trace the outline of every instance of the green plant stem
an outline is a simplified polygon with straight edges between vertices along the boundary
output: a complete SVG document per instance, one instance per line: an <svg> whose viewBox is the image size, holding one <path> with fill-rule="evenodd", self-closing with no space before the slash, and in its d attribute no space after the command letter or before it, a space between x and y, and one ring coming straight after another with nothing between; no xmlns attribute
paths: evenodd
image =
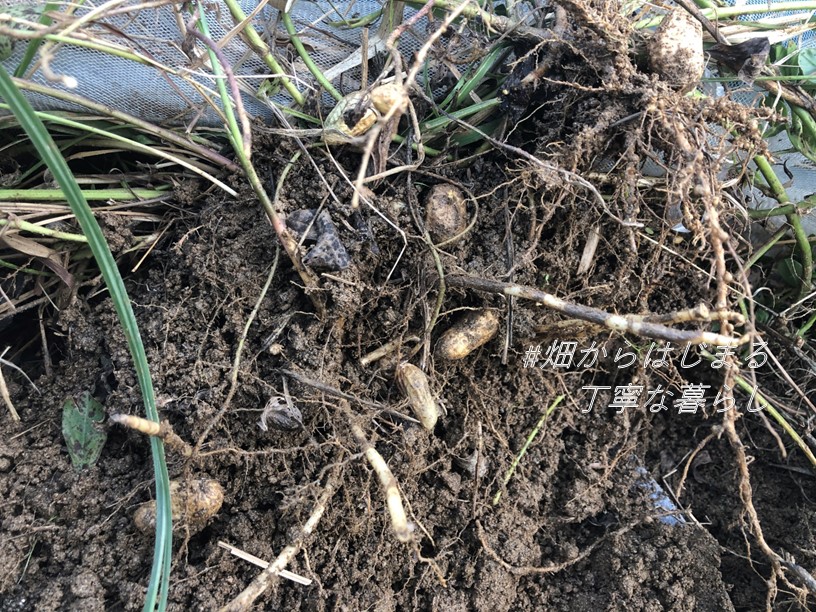
<svg viewBox="0 0 816 612"><path fill-rule="evenodd" d="M379 19L383 13L383 9L378 9L353 20L348 20L344 19L333 21L326 21L327 24L334 28L339 28L348 30L355 29L371 25ZM341 15L342 11L333 5L331 1L329 0L329 4L337 15Z"/></svg>
<svg viewBox="0 0 816 612"><path fill-rule="evenodd" d="M88 243L87 236L80 234L72 234L50 229L42 226L18 219L10 220L0 219L0 227L5 227L7 226L32 233L60 240L84 243Z"/></svg>
<svg viewBox="0 0 816 612"><path fill-rule="evenodd" d="M441 155L442 151L438 149L430 147L426 145L422 144L418 144L412 141L411 146L412 150L417 151L420 146L423 147L425 154L433 157ZM405 137L395 133L392 137L392 141L402 145L405 141Z"/></svg>
<svg viewBox="0 0 816 612"><path fill-rule="evenodd" d="M244 150L244 145L241 139L241 133L236 120L223 78L217 78L217 83L227 122L227 133L234 150L244 171L246 178L262 205L289 258L302 280L319 316L323 316L325 312L325 298L320 292L316 290L319 284L316 276L304 266L301 259L298 245L291 235L265 190L254 166ZM221 71L218 59L212 49L207 47L214 74L218 77ZM197 4L201 16L198 23L205 36L209 36L206 19L203 17L204 11L200 0Z"/></svg>
<svg viewBox="0 0 816 612"><path fill-rule="evenodd" d="M274 75L280 78L283 86L294 100L296 104L302 106L305 101L304 97L294 84L288 77L279 63L271 52L268 46L261 38L252 25L248 22L241 32L248 44L260 57L272 71ZM236 0L224 0L234 20L238 23L242 23L248 18Z"/></svg>
<svg viewBox="0 0 816 612"><path fill-rule="evenodd" d="M83 195L87 201L95 201L118 200L124 201L150 199L171 195L168 190L137 189L112 189L82 190ZM0 201L52 202L65 200L65 193L60 189L0 189Z"/></svg>
<svg viewBox="0 0 816 612"><path fill-rule="evenodd" d="M747 380L736 374L735 379L737 386L749 395L754 397L757 403L761 405L794 441L808 458L813 466L816 467L816 457L798 433L793 428L781 412L776 409L774 405L761 394L757 388L756 392ZM701 349L700 354L711 362L715 361L715 356L705 349Z"/></svg>
<svg viewBox="0 0 816 612"><path fill-rule="evenodd" d="M468 100L470 95L484 80L500 59L506 56L510 51L506 45L498 45L485 56L478 67L470 78L458 85L458 89L454 89L448 97L452 95L456 95L456 108L460 107ZM447 108L446 104L447 98L440 106Z"/></svg>
<svg viewBox="0 0 816 612"><path fill-rule="evenodd" d="M816 467L816 457L798 433L790 424L781 412L757 390L755 391L751 384L738 374L735 378L736 385L750 396L753 395L757 403L761 405L794 441L808 458L813 466ZM701 355L710 361L714 361L715 356L704 349L701 349Z"/></svg>
<svg viewBox="0 0 816 612"><path fill-rule="evenodd" d="M26 268L13 264L2 259L0 259L0 267L1 267L13 270L17 272L38 276L51 277L55 275L50 272L40 271L42 270L36 270L32 268Z"/></svg>
<svg viewBox="0 0 816 612"><path fill-rule="evenodd" d="M462 119L484 110L498 106L502 102L497 98L492 98L447 114L451 117L445 116L430 120L421 125L423 136L428 132L432 132L446 126L455 120L451 118Z"/></svg>
<svg viewBox="0 0 816 612"><path fill-rule="evenodd" d="M550 415L554 410L563 400L565 396L561 395L554 400L541 417L534 428L528 436L524 444L518 454L514 459L503 480L502 487L506 487L512 476L531 444ZM492 503L495 505L500 501L502 494L501 488L495 495Z"/></svg>
<svg viewBox="0 0 816 612"><path fill-rule="evenodd" d="M483 134L493 136L497 130L504 124L506 118L501 118L479 125L479 132L470 131L460 134L455 134L450 141L458 146L467 146L483 139ZM492 146L489 142L485 142L476 150L475 154L480 154L489 150Z"/></svg>
<svg viewBox="0 0 816 612"><path fill-rule="evenodd" d="M42 43L42 38L35 38L30 41L23 56L14 73L14 77L21 77L29 67L38 49ZM42 9L42 13L38 22L46 27L51 25L52 21L46 13L58 9L58 3L54 2L47 2Z"/></svg>
<svg viewBox="0 0 816 612"><path fill-rule="evenodd" d="M803 131L803 135L807 141L814 142L816 141L816 121L809 111L801 107L791 104L790 107L793 113L799 121Z"/></svg>
<svg viewBox="0 0 816 612"><path fill-rule="evenodd" d="M159 421L149 366L135 316L122 279L105 238L92 212L68 166L38 115L16 87L7 72L0 65L0 93L35 147L48 166L63 191L88 241L109 292L125 335L133 359L138 382L142 392L146 415L150 420ZM145 611L154 612L158 598L159 610L165 610L167 602L172 552L172 519L170 505L169 478L162 441L156 437L150 438L156 487L156 534L152 570L144 607Z"/></svg>
<svg viewBox="0 0 816 612"><path fill-rule="evenodd" d="M809 460L814 467L816 467L816 458L810 449L795 429L790 424L781 412L776 409L758 390L754 396L756 401L760 404L795 442ZM753 391L753 387L742 377L738 376L734 380L740 388L750 395Z"/></svg>
<svg viewBox="0 0 816 612"><path fill-rule="evenodd" d="M798 75L758 76L753 80L758 82L767 81L785 82L810 81L816 81L816 75L810 74L812 75ZM706 77L701 79L701 82L708 83L719 83L740 81L739 77L735 75L736 76L716 77Z"/></svg>
<svg viewBox="0 0 816 612"><path fill-rule="evenodd" d="M804 13L802 17L807 17L806 11L813 11L816 7L816 2L812 1L802 2L766 2L750 5L720 6L708 0L694 0L701 8L701 13L713 22L717 22L749 15L794 11ZM637 30L656 27L662 22L663 15L649 17L638 22L633 26ZM747 26L762 27L766 29L779 30L779 24L756 22L743 22Z"/></svg>
<svg viewBox="0 0 816 612"><path fill-rule="evenodd" d="M341 100L343 96L331 83L312 59L302 43L298 35L291 18L288 13L281 13L282 21L290 37L291 42L308 69L324 89L336 100Z"/></svg>
<svg viewBox="0 0 816 612"><path fill-rule="evenodd" d="M787 228L784 227L776 231L759 249L754 250L750 258L746 261L745 266L746 271L754 265L784 237L787 232Z"/></svg>
<svg viewBox="0 0 816 612"><path fill-rule="evenodd" d="M790 200L783 185L774 172L770 163L764 155L756 155L753 160L769 188L771 192L771 196L783 205L789 204Z"/></svg>
<svg viewBox="0 0 816 612"><path fill-rule="evenodd" d="M794 212L785 215L791 227L796 243L799 248L802 259L802 277L800 287L799 298L803 297L811 291L813 270L813 257L812 248L809 242L798 213ZM754 162L770 188L775 199L783 206L791 203L789 196L773 170L769 161L762 155L754 156Z"/></svg>
<svg viewBox="0 0 816 612"><path fill-rule="evenodd" d="M797 330L796 335L800 337L804 337L807 332L816 324L816 311L815 309L809 318L806 323Z"/></svg>
<svg viewBox="0 0 816 612"><path fill-rule="evenodd" d="M768 209L748 209L748 216L753 220L762 220L778 216L786 216L792 213L795 213L798 207L805 203L801 203L799 204L789 204Z"/></svg>
<svg viewBox="0 0 816 612"><path fill-rule="evenodd" d="M137 54L125 48L80 37L67 36L58 34L44 34L41 39L52 43L56 43L80 47L89 49L152 67L175 76L184 77L183 74L148 57Z"/></svg>
<svg viewBox="0 0 816 612"><path fill-rule="evenodd" d="M241 165L245 168L249 161L242 138L242 132L238 124L228 91L225 76L218 57L211 47L207 45L207 52L209 56L213 74L216 78L216 85L223 105L228 137L233 148L241 161ZM199 13L198 25L203 35L208 39L210 35L203 2L198 1L197 5Z"/></svg>

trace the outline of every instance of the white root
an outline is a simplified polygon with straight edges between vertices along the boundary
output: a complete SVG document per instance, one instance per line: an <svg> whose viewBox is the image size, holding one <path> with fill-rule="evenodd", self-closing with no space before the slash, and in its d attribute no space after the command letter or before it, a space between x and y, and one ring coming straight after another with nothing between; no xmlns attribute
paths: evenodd
<svg viewBox="0 0 816 612"><path fill-rule="evenodd" d="M368 440L359 425L352 424L352 434L357 442L364 450L367 460L378 477L385 493L386 501L393 529L399 541L409 543L412 539L412 529L407 519L396 479L384 459Z"/></svg>

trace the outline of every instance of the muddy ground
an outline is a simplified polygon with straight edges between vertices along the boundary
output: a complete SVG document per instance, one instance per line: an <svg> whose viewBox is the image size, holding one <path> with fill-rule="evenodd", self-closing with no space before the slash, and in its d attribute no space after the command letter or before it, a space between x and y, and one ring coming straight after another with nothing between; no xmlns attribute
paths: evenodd
<svg viewBox="0 0 816 612"><path fill-rule="evenodd" d="M399 174L370 187L378 212L350 210L351 189L325 155L314 155L337 199L302 158L282 189L281 212L325 206L350 257L351 267L320 276L328 313L320 319L283 252L246 337L235 394L192 461L168 451L171 478L214 478L226 491L222 509L201 528L178 525L169 605L174 610L213 610L239 593L259 571L216 545L221 540L269 561L293 540L331 477L341 483L317 528L289 569L313 580L309 587L283 581L259 600L258 609L423 610L709 610L806 609L808 605L782 581L769 601L770 565L746 519L737 456L712 402L724 373L705 364L683 369L678 353L660 370L643 364L651 340L588 326L528 301L448 286L436 326L425 336L439 293L438 270L535 286L570 301L616 313L665 313L715 302L718 284L704 211L714 205L737 250L748 228L719 193L716 154L700 160L678 144L680 134L703 147L711 117L730 117L741 140L722 141L713 151L758 145L747 112L723 102L689 101L639 69L633 57L621 56L614 32L603 38L590 25L572 30L574 44L546 52L560 73L508 103L506 112L526 117L505 139L553 165L585 174L598 171L599 158L618 160L614 177L601 185L607 207L567 176L543 170L511 150L468 151L463 160L428 161L419 172ZM141 607L150 571L154 540L133 526L133 511L154 496L149 446L144 436L106 422L107 442L97 464L81 473L73 468L61 433L62 401L88 390L112 413L142 414L142 403L123 333L100 280L90 268L79 291L61 293L42 314L43 342L36 311L21 312L2 333L39 390L8 369L3 370L22 422L0 419L1 528L0 610L135 610ZM276 258L277 237L245 182L233 179L242 196L231 200L195 182L179 183L169 229L126 283L145 343L162 414L183 439L194 445L225 404L237 345ZM812 573L816 568L812 470L787 436L785 457L761 415L747 412L748 397L736 394L741 415L735 426L748 454L754 503L768 544ZM463 238L438 250L439 265L422 233L423 197L436 184L457 184L469 192L468 213L477 222ZM591 385L614 387L631 383L678 392L684 383L710 384L705 407L692 414L650 409L643 399L621 412L610 406L611 392L601 392L590 411ZM501 318L498 336L460 362L438 359L432 348L464 310L493 309ZM445 414L431 432L398 415L411 412L393 378L396 356L424 367ZM394 472L414 529L412 543L399 543L392 530L380 484L350 432L357 422ZM606 350L595 365L530 367L527 349L557 341ZM255 162L272 187L296 147L259 131ZM261 430L261 412L271 398L287 394L302 414L302 428ZM100 217L125 272L136 260L124 252L145 227ZM643 190L635 184L647 151L671 169L670 189ZM656 483L669 492L677 487L685 469L684 489L673 502L686 510L683 520L650 497ZM551 412L505 486L505 476L542 415L562 393L566 399ZM588 271L576 272L594 227L602 236ZM775 379L764 376L767 392L794 405L797 398ZM396 353L366 366L359 359L395 339ZM341 166L354 177L360 154L347 150L337 153ZM618 123L660 102L673 111ZM619 349L637 353L634 364L624 369L613 358ZM679 216L694 230L687 235L670 230ZM711 329L711 323L689 323L680 329ZM639 219L646 228L627 227L626 219Z"/></svg>

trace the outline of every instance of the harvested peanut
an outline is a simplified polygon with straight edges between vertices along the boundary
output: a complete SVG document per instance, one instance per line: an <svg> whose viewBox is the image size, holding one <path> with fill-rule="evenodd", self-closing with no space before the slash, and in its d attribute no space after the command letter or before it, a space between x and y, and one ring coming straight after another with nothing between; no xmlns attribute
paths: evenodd
<svg viewBox="0 0 816 612"><path fill-rule="evenodd" d="M499 327L499 317L495 311L486 309L469 312L456 322L442 336L437 343L435 351L436 356L443 359L454 360L462 359L491 340L497 334Z"/></svg>
<svg viewBox="0 0 816 612"><path fill-rule="evenodd" d="M396 379L408 400L415 415L425 429L432 432L439 417L439 408L431 392L427 377L421 369L407 362L403 362L396 367Z"/></svg>
<svg viewBox="0 0 816 612"><path fill-rule="evenodd" d="M393 107L397 107L396 113L402 115L407 109L409 99L405 92L404 87L395 83L391 83L375 87L371 92L371 97L372 103L376 110L385 116Z"/></svg>
<svg viewBox="0 0 816 612"><path fill-rule="evenodd" d="M224 497L224 490L217 481L209 479L195 479L184 481L170 481L171 508L174 525L184 524L193 532L201 530L209 519L217 513L221 507ZM151 532L155 529L156 521L156 501L150 501L140 506L134 514L134 522L137 528L144 532Z"/></svg>
<svg viewBox="0 0 816 612"><path fill-rule="evenodd" d="M700 23L683 9L677 8L665 15L648 48L650 68L673 88L683 93L690 91L699 83L703 75L706 61L703 46L702 28Z"/></svg>
<svg viewBox="0 0 816 612"><path fill-rule="evenodd" d="M350 94L340 100L325 120L324 125L323 139L327 144L334 145L347 144L355 138L365 135L379 119L388 114L396 106L395 115L397 122L408 106L408 98L403 88L395 84L387 84L376 87L369 93L363 91Z"/></svg>
<svg viewBox="0 0 816 612"><path fill-rule="evenodd" d="M431 188L425 200L426 218L426 228L435 242L439 243L448 241L463 233L468 225L468 218L465 198L461 190L454 186L447 184L438 184Z"/></svg>

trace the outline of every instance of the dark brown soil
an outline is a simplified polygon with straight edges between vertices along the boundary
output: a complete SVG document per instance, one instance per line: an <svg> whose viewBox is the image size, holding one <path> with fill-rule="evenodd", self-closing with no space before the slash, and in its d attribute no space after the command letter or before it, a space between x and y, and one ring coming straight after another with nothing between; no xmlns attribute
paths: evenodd
<svg viewBox="0 0 816 612"><path fill-rule="evenodd" d="M213 478L225 488L224 507L200 530L177 528L169 601L172 610L214 610L238 594L260 570L217 546L221 540L270 561L297 537L331 473L341 482L317 528L288 569L314 580L308 587L284 581L262 596L257 609L358 610L757 610L767 605L771 570L746 519L736 455L726 436L717 435L724 419L709 403L695 414L650 411L644 402L620 412L607 408L612 392L600 393L591 412L588 385L679 389L684 382L708 383L711 401L724 374L708 367L680 368L679 357L661 371L643 366L650 340L586 326L532 303L449 286L436 325L414 355L410 336L425 337L439 293L437 266L420 228L422 198L430 185L452 180L474 195L468 210L479 218L467 236L437 254L446 275L465 274L537 287L574 302L616 313L664 313L716 302L716 281L708 276L713 256L701 214L716 195L715 168L703 179L679 137L705 139L705 122L725 115L744 127L742 146L755 137L735 107L680 98L620 55L613 30L605 38L589 25L573 32L575 44L549 57L557 73L523 102L537 112L507 138L547 162L587 174L601 155L615 155L621 170L606 188L606 210L584 189L507 151L494 151L462 162L434 163L371 186L378 212L360 209L370 233L359 231L349 188L326 157L315 156L338 199L334 200L309 163L301 160L284 185L281 212L326 206L353 263L320 278L329 312L320 320L283 252L271 286L250 327L241 357L236 393L193 461L168 451L171 478ZM0 535L0 610L139 610L150 573L154 539L135 529L132 512L154 496L149 445L145 436L107 423L107 443L98 464L81 473L73 469L60 429L64 398L89 391L112 413L143 414L142 402L126 343L102 281L95 281L44 315L46 344L33 341L18 364L35 378L36 390L12 370L3 370L22 423L0 418ZM180 189L174 224L128 281L162 413L180 437L194 445L227 400L237 345L276 257L276 236L246 184L237 200ZM812 573L816 569L813 471L787 436L785 457L760 416L746 412L747 397L736 395L742 412L736 430L748 449L754 503L768 544ZM394 414L411 412L394 380L395 355L365 366L361 357L399 338L398 356L426 369L433 392L447 411L432 433ZM463 309L493 308L502 316L499 336L460 362L434 359L433 345ZM350 419L357 421L393 471L414 527L413 542L402 545L391 530L382 488L351 434ZM540 344L544 353L554 340L604 348L606 354L592 367L524 367L528 349ZM637 196L635 169L647 148L677 173L671 191ZM257 422L269 398L287 394L304 416L302 429L262 431ZM258 137L256 160L271 188L294 149L279 139ZM655 482L668 492L678 485L693 451L710 436L690 467L678 505L689 511L680 525L649 497ZM566 398L546 420L505 487L505 475L549 405L562 393ZM38 321L30 311L16 318L9 339L39 338ZM781 581L768 606L788 610L808 607ZM614 128L616 122L657 101L674 110ZM602 233L589 271L576 273L592 227ZM669 207L682 201L690 236L671 232ZM106 225L119 255L130 244L130 229ZM734 236L745 229L719 199L721 222ZM634 365L623 369L613 362L618 349L640 353ZM352 177L360 154L347 150L338 156ZM646 220L648 232L624 226L618 218ZM45 372L45 346L53 371ZM122 255L123 272L134 261Z"/></svg>
<svg viewBox="0 0 816 612"><path fill-rule="evenodd" d="M431 384L448 411L432 434L359 403L351 409L370 420L367 430L392 469L410 509L418 549L399 544L391 533L379 484L350 440L348 423L335 398L289 378L288 390L304 415L302 431L261 431L256 423L268 398L283 393L281 369L287 369L383 407L407 411L389 368L361 367L358 358L388 341L420 328L434 265L421 240L413 236L388 285L382 284L403 245L391 229L370 217L381 255L375 257L347 230L342 231L357 263L338 280L324 279L331 312L324 322L314 318L289 266L282 262L247 339L237 394L203 450L215 452L187 467L179 455L170 455L171 476L208 476L223 484L227 499L219 514L182 549L177 545L170 600L174 609L211 609L233 597L258 570L215 546L219 539L271 560L310 513L328 465L342 462L342 483L314 537L291 569L315 580L311 588L284 583L265 599L265 608L434 609L756 609L765 601L768 566L756 550L748 562L733 453L724 439L706 445L707 462L693 469L682 501L704 525L666 526L632 469L644 465L657 480L678 466L719 421L719 416L653 414L643 408L618 414L600 408L583 415L590 398L581 385L618 385L632 381L636 369L617 370L610 360L622 339L606 333L580 339L583 347L594 341L609 347L610 359L593 370L562 372L523 367L524 350L536 342L530 328L558 316L517 301L514 338L506 365L501 364L501 338L462 362L433 362ZM51 609L97 610L140 607L152 556L152 538L136 531L131 519L134 507L152 497L150 451L144 437L112 426L98 465L80 474L72 468L60 431L62 399L90 388L111 412L141 413L141 403L127 350L108 297L74 300L48 325L54 372L35 381L41 393L15 379L11 389L23 423L3 422L2 610ZM129 282L163 414L183 438L194 442L223 403L237 340L274 259L276 239L257 206L211 198L192 211L187 226L152 253L150 268ZM754 495L769 541L791 551L805 567L812 567L811 477L790 470L756 416L740 420L740 435L752 442ZM633 274L628 262L607 251L602 268L570 285L572 300L635 310L648 289L651 303L685 306L698 300L675 283L645 284L646 272ZM472 237L445 256L447 265L490 276L501 274L505 226L505 203L498 192L480 201L481 219ZM529 284L564 283L580 254L581 239L567 221L576 211L553 210L535 260L516 275ZM512 461L547 406L558 393L568 393L526 453L498 504L491 503ZM444 310L473 306L505 308L501 299L451 289ZM319 190L305 170L293 177L287 201L294 206L311 203ZM531 212L516 204L510 231L519 253L525 250ZM382 205L404 227L411 227L398 192ZM461 461L481 446L484 469L480 479ZM694 279L697 275L672 256L669 277ZM283 326L275 356L263 349L265 338ZM473 183L470 191L488 193L485 184ZM805 466L793 451L790 466Z"/></svg>

